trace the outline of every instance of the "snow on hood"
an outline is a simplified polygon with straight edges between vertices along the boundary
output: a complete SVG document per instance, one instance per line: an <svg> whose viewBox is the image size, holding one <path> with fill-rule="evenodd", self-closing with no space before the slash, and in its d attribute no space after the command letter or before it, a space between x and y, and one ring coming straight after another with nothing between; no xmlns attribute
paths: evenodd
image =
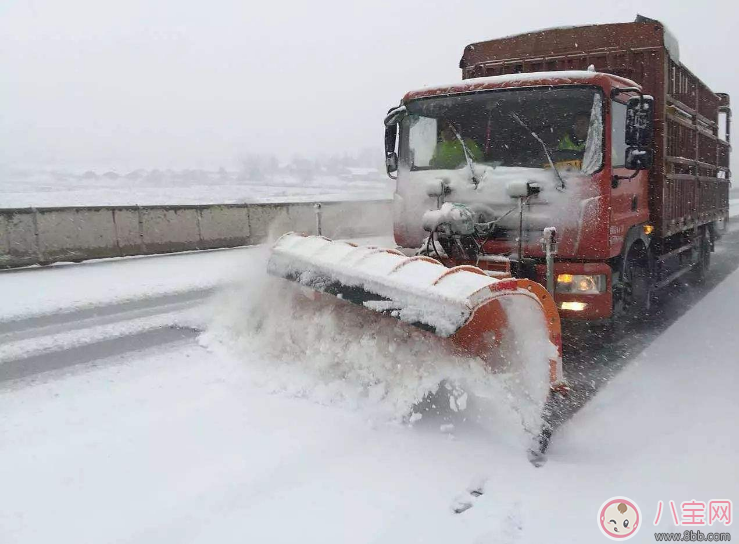
<svg viewBox="0 0 739 544"><path fill-rule="evenodd" d="M541 191L539 195L532 197L526 216L532 227L538 228L540 223L551 223L556 227L575 226L580 215L580 205L593 178L579 172L559 170L565 185L565 190L559 190L560 183L552 169L517 167L509 167L474 164L475 176L479 182L477 186L472 183L470 171L467 167L451 170L423 170L402 172L407 178L405 185L410 193L405 200L411 209L405 209L413 223L429 209L428 193L431 187L438 186L442 183L451 190L444 200L451 202L465 204L475 212L483 215L486 221L499 218L511 210L517 209L519 203L507 193L509 185L529 182L537 184ZM515 228L518 220L516 212L500 220L499 225L508 228Z"/></svg>

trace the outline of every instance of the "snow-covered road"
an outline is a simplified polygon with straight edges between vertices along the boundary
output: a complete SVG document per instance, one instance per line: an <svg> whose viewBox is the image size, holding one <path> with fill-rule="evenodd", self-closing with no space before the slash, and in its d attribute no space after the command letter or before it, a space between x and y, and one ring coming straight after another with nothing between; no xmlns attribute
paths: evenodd
<svg viewBox="0 0 739 544"><path fill-rule="evenodd" d="M198 334L211 322L239 311L238 295L254 288L254 268L262 265L259 248L97 262L0 273L0 459L0 542L157 542L603 542L596 521L599 506L610 497L624 494L640 506L645 522L633 542L652 542L658 501L734 499L739 485L735 459L739 445L737 385L739 381L739 306L727 303L739 295L739 236L734 232L718 247L709 287L694 292L672 291L664 307L667 314L684 314L669 327L659 325L610 357L579 355L578 365L624 368L604 386L592 385L599 393L557 432L545 466L536 470L526 459L519 436L508 423L468 408L469 417L426 416L412 428L379 415L358 397L354 404L316 386L315 374L296 366L280 368L302 387L288 389L275 372L279 364L247 345L227 355ZM659 531L673 528L669 516L663 516ZM473 506L459 515L451 510L464 502ZM365 355L379 348L368 344Z"/></svg>

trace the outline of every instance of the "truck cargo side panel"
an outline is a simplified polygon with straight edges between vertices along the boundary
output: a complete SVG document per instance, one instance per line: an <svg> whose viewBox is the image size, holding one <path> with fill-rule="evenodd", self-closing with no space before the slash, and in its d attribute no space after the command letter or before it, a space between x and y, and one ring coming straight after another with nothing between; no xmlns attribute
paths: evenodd
<svg viewBox="0 0 739 544"><path fill-rule="evenodd" d="M686 68L668 57L665 70L666 78L666 88L665 125L667 133L666 144L665 173L661 190L665 205L654 208L655 221L662 234L666 236L723 218L728 214L729 166L729 145L718 138L718 121L720 98Z"/></svg>

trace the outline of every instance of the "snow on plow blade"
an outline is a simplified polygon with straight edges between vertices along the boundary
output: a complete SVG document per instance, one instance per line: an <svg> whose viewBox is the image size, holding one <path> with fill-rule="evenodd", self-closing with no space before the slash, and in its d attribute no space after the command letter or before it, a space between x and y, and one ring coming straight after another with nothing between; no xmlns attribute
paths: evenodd
<svg viewBox="0 0 739 544"><path fill-rule="evenodd" d="M332 241L324 237L287 233L274 244L268 266L268 272L319 292L331 294L341 299L394 318L449 340L454 351L467 356L480 357L493 371L498 349L514 327L525 336L529 326L533 335L537 333L536 314L542 317L548 339L548 374L550 386L554 388L563 385L561 358L561 332L558 312L550 295L540 284L524 279L498 279L490 277L477 267L471 266L446 267L436 260L425 256L408 257L397 250L358 246L346 241Z"/></svg>

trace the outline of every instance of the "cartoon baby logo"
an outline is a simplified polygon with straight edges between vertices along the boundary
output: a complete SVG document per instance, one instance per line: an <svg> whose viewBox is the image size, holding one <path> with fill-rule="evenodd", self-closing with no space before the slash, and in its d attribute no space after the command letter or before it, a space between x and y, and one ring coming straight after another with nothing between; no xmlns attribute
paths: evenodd
<svg viewBox="0 0 739 544"><path fill-rule="evenodd" d="M598 522L601 532L607 537L613 540L624 541L634 536L639 531L641 520L641 513L636 503L627 498L621 497L615 497L604 502L599 511Z"/></svg>

